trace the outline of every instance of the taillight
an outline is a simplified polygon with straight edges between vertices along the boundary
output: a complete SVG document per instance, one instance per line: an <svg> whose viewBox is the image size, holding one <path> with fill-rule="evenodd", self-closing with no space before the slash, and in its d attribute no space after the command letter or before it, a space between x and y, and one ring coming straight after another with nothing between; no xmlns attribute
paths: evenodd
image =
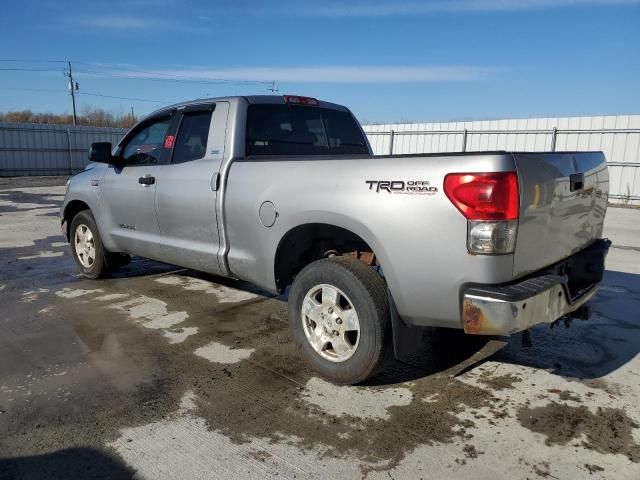
<svg viewBox="0 0 640 480"><path fill-rule="evenodd" d="M309 106L319 106L319 101L315 98L299 96L288 95L284 95L283 98L286 104L300 105Z"/></svg>
<svg viewBox="0 0 640 480"><path fill-rule="evenodd" d="M449 174L445 177L444 186L445 194L467 219L472 220L517 220L519 215L519 200L517 176L515 172L497 172L495 173L455 173Z"/></svg>
<svg viewBox="0 0 640 480"><path fill-rule="evenodd" d="M471 253L480 254L498 254L513 253L515 246L519 214L519 194L517 174L513 172L494 172L490 173L453 173L446 176L444 182L444 192L458 210L464 215L468 222L467 248Z"/></svg>

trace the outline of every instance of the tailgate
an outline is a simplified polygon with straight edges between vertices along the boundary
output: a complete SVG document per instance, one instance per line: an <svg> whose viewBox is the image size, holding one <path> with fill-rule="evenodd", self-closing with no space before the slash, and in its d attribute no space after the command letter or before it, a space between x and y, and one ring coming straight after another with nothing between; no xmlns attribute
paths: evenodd
<svg viewBox="0 0 640 480"><path fill-rule="evenodd" d="M600 152L569 152L565 153L513 153L520 183L520 217L514 259L514 276L521 276L540 269L561 260L591 244L596 238L601 238L609 188L609 177L604 155Z"/></svg>

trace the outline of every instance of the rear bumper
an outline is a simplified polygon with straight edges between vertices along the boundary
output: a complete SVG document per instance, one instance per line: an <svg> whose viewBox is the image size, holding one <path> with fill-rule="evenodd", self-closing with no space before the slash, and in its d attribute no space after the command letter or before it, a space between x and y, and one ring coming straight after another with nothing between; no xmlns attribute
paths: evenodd
<svg viewBox="0 0 640 480"><path fill-rule="evenodd" d="M480 335L507 335L527 329L538 324L551 323L578 310L595 295L601 283L604 270L604 260L611 243L607 238L595 241L592 245L561 262L516 283L498 286L472 285L464 290L462 302L462 320L465 333Z"/></svg>

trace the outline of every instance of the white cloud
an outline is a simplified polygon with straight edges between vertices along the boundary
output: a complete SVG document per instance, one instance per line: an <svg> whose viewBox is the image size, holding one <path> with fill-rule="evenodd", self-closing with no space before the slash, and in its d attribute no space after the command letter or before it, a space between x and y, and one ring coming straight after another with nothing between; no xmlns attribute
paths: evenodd
<svg viewBox="0 0 640 480"><path fill-rule="evenodd" d="M252 67L217 69L196 69L141 71L118 71L117 75L132 78L172 79L198 81L261 81L268 82L274 79L281 82L304 83L383 83L449 81L466 81L484 79L495 73L498 69L473 66L319 66L317 67Z"/></svg>
<svg viewBox="0 0 640 480"><path fill-rule="evenodd" d="M425 15L443 12L493 12L547 9L569 7L610 6L640 5L640 0L453 0L415 1L399 1L385 0L366 2L360 1L325 1L314 3L300 3L288 5L286 9L281 6L277 10L295 15L338 17L363 17ZM266 8L263 12L270 11Z"/></svg>

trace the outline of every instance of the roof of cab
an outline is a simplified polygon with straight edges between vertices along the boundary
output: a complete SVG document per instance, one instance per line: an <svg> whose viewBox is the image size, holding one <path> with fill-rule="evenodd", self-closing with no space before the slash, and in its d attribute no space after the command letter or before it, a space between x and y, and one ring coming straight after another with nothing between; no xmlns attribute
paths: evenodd
<svg viewBox="0 0 640 480"><path fill-rule="evenodd" d="M249 96L239 96L217 97L202 99L197 99L178 103L166 106L154 111L146 116L149 117L169 110L178 109L194 105L201 105L223 101L236 102L240 100L244 100L250 104L285 104L284 96L274 95L251 95ZM347 107L329 102L319 100L319 107L334 109L344 111L348 111Z"/></svg>

